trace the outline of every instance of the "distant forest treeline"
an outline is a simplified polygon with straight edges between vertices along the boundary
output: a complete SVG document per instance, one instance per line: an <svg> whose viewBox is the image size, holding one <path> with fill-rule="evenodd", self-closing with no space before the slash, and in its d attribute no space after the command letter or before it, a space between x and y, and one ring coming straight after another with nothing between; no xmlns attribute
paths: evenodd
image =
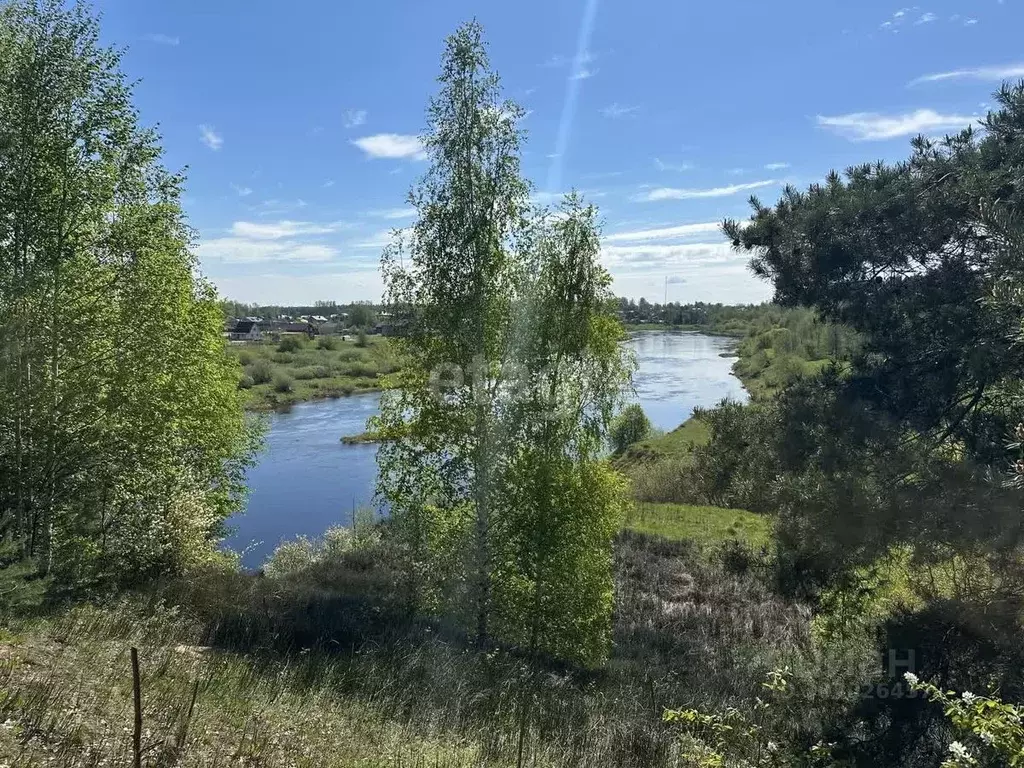
<svg viewBox="0 0 1024 768"><path fill-rule="evenodd" d="M660 325L705 328L730 335L743 336L751 329L763 323L778 324L783 312L778 306L769 304L743 304L731 305L718 303L698 302L687 304L672 302L665 304L653 303L644 298L636 300L618 296L613 301L618 317L627 325ZM220 304L227 318L257 317L269 320L287 317L347 315L352 325L371 325L383 310L382 305L369 301L359 301L347 303L323 300L304 305L270 305L224 300Z"/></svg>

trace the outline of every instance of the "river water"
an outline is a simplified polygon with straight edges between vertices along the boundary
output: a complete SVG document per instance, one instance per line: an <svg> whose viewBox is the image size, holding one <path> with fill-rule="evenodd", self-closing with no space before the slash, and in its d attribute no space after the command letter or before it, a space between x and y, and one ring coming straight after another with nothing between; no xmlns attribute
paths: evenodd
<svg viewBox="0 0 1024 768"><path fill-rule="evenodd" d="M242 553L245 567L257 567L281 540L301 535L316 536L332 525L349 525L355 508L371 503L376 472L374 445L343 445L339 437L363 432L367 419L376 412L379 395L375 393L297 405L290 412L271 414L265 449L247 475L249 495L246 511L229 522L234 530L225 545ZM747 395L730 371L734 358L722 356L732 348L731 340L688 332L649 331L632 333L628 343L639 364L634 379L634 396L657 429L671 430L687 419L695 406L709 407L727 397L744 401Z"/></svg>

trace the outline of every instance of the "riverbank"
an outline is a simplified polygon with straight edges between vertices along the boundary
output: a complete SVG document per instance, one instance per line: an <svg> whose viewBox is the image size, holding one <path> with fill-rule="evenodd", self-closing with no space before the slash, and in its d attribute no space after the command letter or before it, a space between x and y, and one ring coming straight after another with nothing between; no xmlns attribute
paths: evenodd
<svg viewBox="0 0 1024 768"><path fill-rule="evenodd" d="M750 333L750 328L732 323L724 325L709 325L689 324L669 325L661 323L640 323L638 324L625 324L624 327L627 332L640 331L662 331L695 332L710 336L719 336L731 338L742 338Z"/></svg>
<svg viewBox="0 0 1024 768"><path fill-rule="evenodd" d="M289 337L280 343L268 342L231 344L228 352L236 357L242 367L242 377L238 386L246 392L246 410L259 412L285 410L298 403L343 397L349 395L376 391L381 388L380 378L399 369L398 358L388 340L381 336L366 336L361 345L359 339L352 337L323 336L310 340L300 337Z"/></svg>

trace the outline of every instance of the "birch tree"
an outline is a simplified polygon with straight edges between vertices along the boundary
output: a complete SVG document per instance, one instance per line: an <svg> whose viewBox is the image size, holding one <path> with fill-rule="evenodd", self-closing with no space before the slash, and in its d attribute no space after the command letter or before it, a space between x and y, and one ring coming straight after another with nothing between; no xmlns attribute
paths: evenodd
<svg viewBox="0 0 1024 768"><path fill-rule="evenodd" d="M606 650L611 607L611 539L620 502L618 479L598 458L617 397L628 378L628 367L618 342L622 331L608 313L609 277L597 264L598 242L594 210L570 198L557 224L538 216L529 203L529 185L520 175L521 108L501 99L496 75L490 71L478 24L463 25L446 43L438 95L430 104L424 147L432 165L410 198L419 220L385 252L382 263L389 309L395 316L406 364L391 383L372 429L384 438L378 454L378 496L388 507L393 538L404 552L410 609L450 617L482 643L495 638L586 663L599 663Z"/></svg>
<svg viewBox="0 0 1024 768"><path fill-rule="evenodd" d="M182 567L189 558L208 551L222 519L236 508L249 437L240 406L235 366L224 356L220 316L212 289L197 277L190 233L178 203L184 178L161 167L158 136L140 125L116 51L100 46L98 25L83 4L68 8L57 0L24 0L5 4L0 12L0 473L0 526L9 546L67 584L95 583L96 579L132 579Z"/></svg>

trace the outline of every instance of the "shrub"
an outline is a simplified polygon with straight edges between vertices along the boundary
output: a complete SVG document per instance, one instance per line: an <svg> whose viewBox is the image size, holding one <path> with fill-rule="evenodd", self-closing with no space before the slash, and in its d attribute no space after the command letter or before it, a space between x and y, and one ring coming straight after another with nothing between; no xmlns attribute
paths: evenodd
<svg viewBox="0 0 1024 768"><path fill-rule="evenodd" d="M251 376L246 374L241 377L238 384L238 389L251 389L254 385L254 380Z"/></svg>
<svg viewBox="0 0 1024 768"><path fill-rule="evenodd" d="M281 338L277 348L279 352L293 352L300 351L304 346L302 338L296 335L288 335Z"/></svg>
<svg viewBox="0 0 1024 768"><path fill-rule="evenodd" d="M273 390L279 393L287 393L293 391L294 385L293 379L289 376L281 374L274 377L273 382Z"/></svg>
<svg viewBox="0 0 1024 768"><path fill-rule="evenodd" d="M247 366L253 363L255 358L252 353L248 351L241 351L238 356L239 361L242 366Z"/></svg>
<svg viewBox="0 0 1024 768"><path fill-rule="evenodd" d="M371 362L358 362L351 365L348 372L349 376L372 378L377 376L378 372L377 366Z"/></svg>
<svg viewBox="0 0 1024 768"><path fill-rule="evenodd" d="M622 453L630 446L644 439L650 434L651 425L641 406L637 404L630 404L613 421L609 434L609 438L614 454L618 455Z"/></svg>
<svg viewBox="0 0 1024 768"><path fill-rule="evenodd" d="M285 576L302 570L310 566L317 558L317 545L311 540L303 535L294 540L283 542L277 546L263 567L264 572L269 576L276 577Z"/></svg>
<svg viewBox="0 0 1024 768"><path fill-rule="evenodd" d="M269 361L261 359L255 362L248 370L248 375L255 384L263 384L270 383L273 378L274 371L273 367Z"/></svg>
<svg viewBox="0 0 1024 768"><path fill-rule="evenodd" d="M695 486L688 462L684 459L665 459L644 463L629 469L628 473L633 482L633 497L639 501L659 503L666 502L689 504L703 504L707 503Z"/></svg>
<svg viewBox="0 0 1024 768"><path fill-rule="evenodd" d="M367 335L364 329L359 329L356 342L356 346L365 348L368 344L367 339Z"/></svg>
<svg viewBox="0 0 1024 768"><path fill-rule="evenodd" d="M294 372L294 378L298 380L309 380L317 378L316 369L309 367L299 369Z"/></svg>
<svg viewBox="0 0 1024 768"><path fill-rule="evenodd" d="M331 377L331 370L326 366L318 366L313 369L313 378L322 379Z"/></svg>
<svg viewBox="0 0 1024 768"><path fill-rule="evenodd" d="M316 346L321 350L335 350L338 346L338 341L336 337L329 335L323 335L318 338Z"/></svg>

